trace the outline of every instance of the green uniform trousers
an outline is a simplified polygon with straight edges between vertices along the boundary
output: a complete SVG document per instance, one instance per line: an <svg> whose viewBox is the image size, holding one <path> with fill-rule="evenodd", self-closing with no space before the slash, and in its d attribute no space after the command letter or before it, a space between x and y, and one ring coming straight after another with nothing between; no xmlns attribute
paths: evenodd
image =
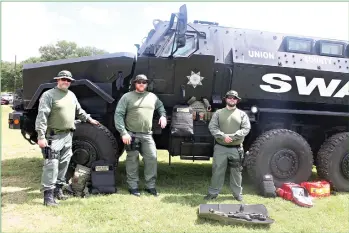
<svg viewBox="0 0 349 233"><path fill-rule="evenodd" d="M235 167L230 166L228 160L234 161L236 162L240 161L240 156L237 148L230 148L226 147L216 144L214 147L214 151L212 169L212 173L211 184L209 188L208 193L214 195L218 195L223 187L227 166L230 171L230 188L232 193L235 198L242 194L242 187L241 185L242 181L241 166Z"/></svg>
<svg viewBox="0 0 349 233"><path fill-rule="evenodd" d="M56 184L66 184L65 177L66 173L72 156L73 155L72 150L72 142L73 132L68 132L66 133L61 133L51 136L46 136L47 140L51 139L52 140L51 144L52 156L54 156L54 159L45 159L44 162L42 175L41 182L41 187L42 185L41 191L49 190L54 189ZM43 157L44 155L44 149L42 149Z"/></svg>
<svg viewBox="0 0 349 233"><path fill-rule="evenodd" d="M153 138L151 134L140 133L136 133L128 132L130 136L134 139L135 143L139 143L139 149L135 150L127 151L126 164L127 182L129 189L137 189L139 182L139 154L141 154L143 158L144 162L144 172L145 184L146 188L150 189L151 188L155 188L156 181L157 175L157 154L156 145Z"/></svg>

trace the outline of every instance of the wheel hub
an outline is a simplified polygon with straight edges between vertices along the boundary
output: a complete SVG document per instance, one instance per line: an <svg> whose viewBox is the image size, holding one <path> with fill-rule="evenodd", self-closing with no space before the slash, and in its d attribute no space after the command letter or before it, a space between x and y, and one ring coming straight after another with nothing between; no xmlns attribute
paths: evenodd
<svg viewBox="0 0 349 233"><path fill-rule="evenodd" d="M345 155L342 160L341 166L342 172L345 177L345 178L349 180L349 153Z"/></svg>
<svg viewBox="0 0 349 233"><path fill-rule="evenodd" d="M76 140L78 141L73 141L72 150L73 148L73 155L71 161L71 162L75 164L79 164L87 167L91 167L92 162L96 160L97 158L97 152L94 146L90 143L86 141L82 141Z"/></svg>
<svg viewBox="0 0 349 233"><path fill-rule="evenodd" d="M271 159L271 165L270 163L272 174L273 176L280 179L286 179L291 177L295 175L298 169L299 163L297 154L293 151L288 149L283 149L274 154Z"/></svg>

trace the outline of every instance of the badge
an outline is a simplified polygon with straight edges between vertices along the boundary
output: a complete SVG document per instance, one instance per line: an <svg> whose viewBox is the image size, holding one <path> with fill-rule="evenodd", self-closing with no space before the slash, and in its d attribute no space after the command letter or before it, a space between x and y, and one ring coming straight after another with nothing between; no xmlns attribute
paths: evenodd
<svg viewBox="0 0 349 233"><path fill-rule="evenodd" d="M192 71L191 70L191 75L186 77L189 79L189 82L186 84L194 86L192 87L195 88L197 87L195 86L202 85L201 81L205 78L200 76L200 72L197 73L197 74Z"/></svg>

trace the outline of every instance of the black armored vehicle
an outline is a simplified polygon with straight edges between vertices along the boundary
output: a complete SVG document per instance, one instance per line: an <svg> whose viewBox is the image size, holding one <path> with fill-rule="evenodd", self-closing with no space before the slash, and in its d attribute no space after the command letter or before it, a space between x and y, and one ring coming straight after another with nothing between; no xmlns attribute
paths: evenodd
<svg viewBox="0 0 349 233"><path fill-rule="evenodd" d="M71 162L72 167L77 164L88 166L96 159L104 159L117 163L124 150L124 146L114 125L114 111L121 96L132 89L131 81L137 74L145 74L150 80L148 90L156 94L163 102L168 114L168 126L162 130L158 124L158 115L154 114L153 135L158 148L169 151L169 163L172 156L178 156L182 159L193 160L209 160L213 153L214 140L208 129L208 124L214 111L225 106L223 97L227 91L232 89L237 91L242 99L238 106L248 114L253 127L243 144L246 154L244 165L253 180L259 181L262 176L268 173L272 175L277 187L286 182L300 183L310 177L314 164L320 177L330 182L334 189L340 191L349 191L349 131L348 127L349 71L349 46L347 41L284 34L262 31L237 28L223 27L214 22L197 21L188 24L186 6L183 5L176 14L172 14L169 21L153 20L154 27L141 45L137 45L138 53L115 53L23 65L23 87L14 103L14 112L9 115L9 128L20 129L24 138L34 145L37 141L35 129L38 101L42 93L56 85L52 79L60 70L70 70L76 80L69 89L74 92L85 110L103 124L99 127L77 121L73 142L73 156ZM186 106L191 109L193 134L181 136L174 135L171 130L171 122L174 106Z"/></svg>

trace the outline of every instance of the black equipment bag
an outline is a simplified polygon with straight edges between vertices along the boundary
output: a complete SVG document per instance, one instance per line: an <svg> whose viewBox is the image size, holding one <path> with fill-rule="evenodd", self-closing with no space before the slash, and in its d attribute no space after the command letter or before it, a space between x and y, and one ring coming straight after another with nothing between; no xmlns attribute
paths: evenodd
<svg viewBox="0 0 349 233"><path fill-rule="evenodd" d="M261 193L262 196L267 197L276 197L276 188L274 184L272 175L268 174L267 174L263 176L263 180L262 180L260 189Z"/></svg>
<svg viewBox="0 0 349 233"><path fill-rule="evenodd" d="M116 193L117 191L116 187L115 172L115 166L111 163L109 163L103 160L99 160L92 162L91 171L91 193L94 194L109 194Z"/></svg>
<svg viewBox="0 0 349 233"><path fill-rule="evenodd" d="M173 108L171 123L171 132L172 136L191 136L194 134L193 125L193 111L191 107L187 105L175 105Z"/></svg>

